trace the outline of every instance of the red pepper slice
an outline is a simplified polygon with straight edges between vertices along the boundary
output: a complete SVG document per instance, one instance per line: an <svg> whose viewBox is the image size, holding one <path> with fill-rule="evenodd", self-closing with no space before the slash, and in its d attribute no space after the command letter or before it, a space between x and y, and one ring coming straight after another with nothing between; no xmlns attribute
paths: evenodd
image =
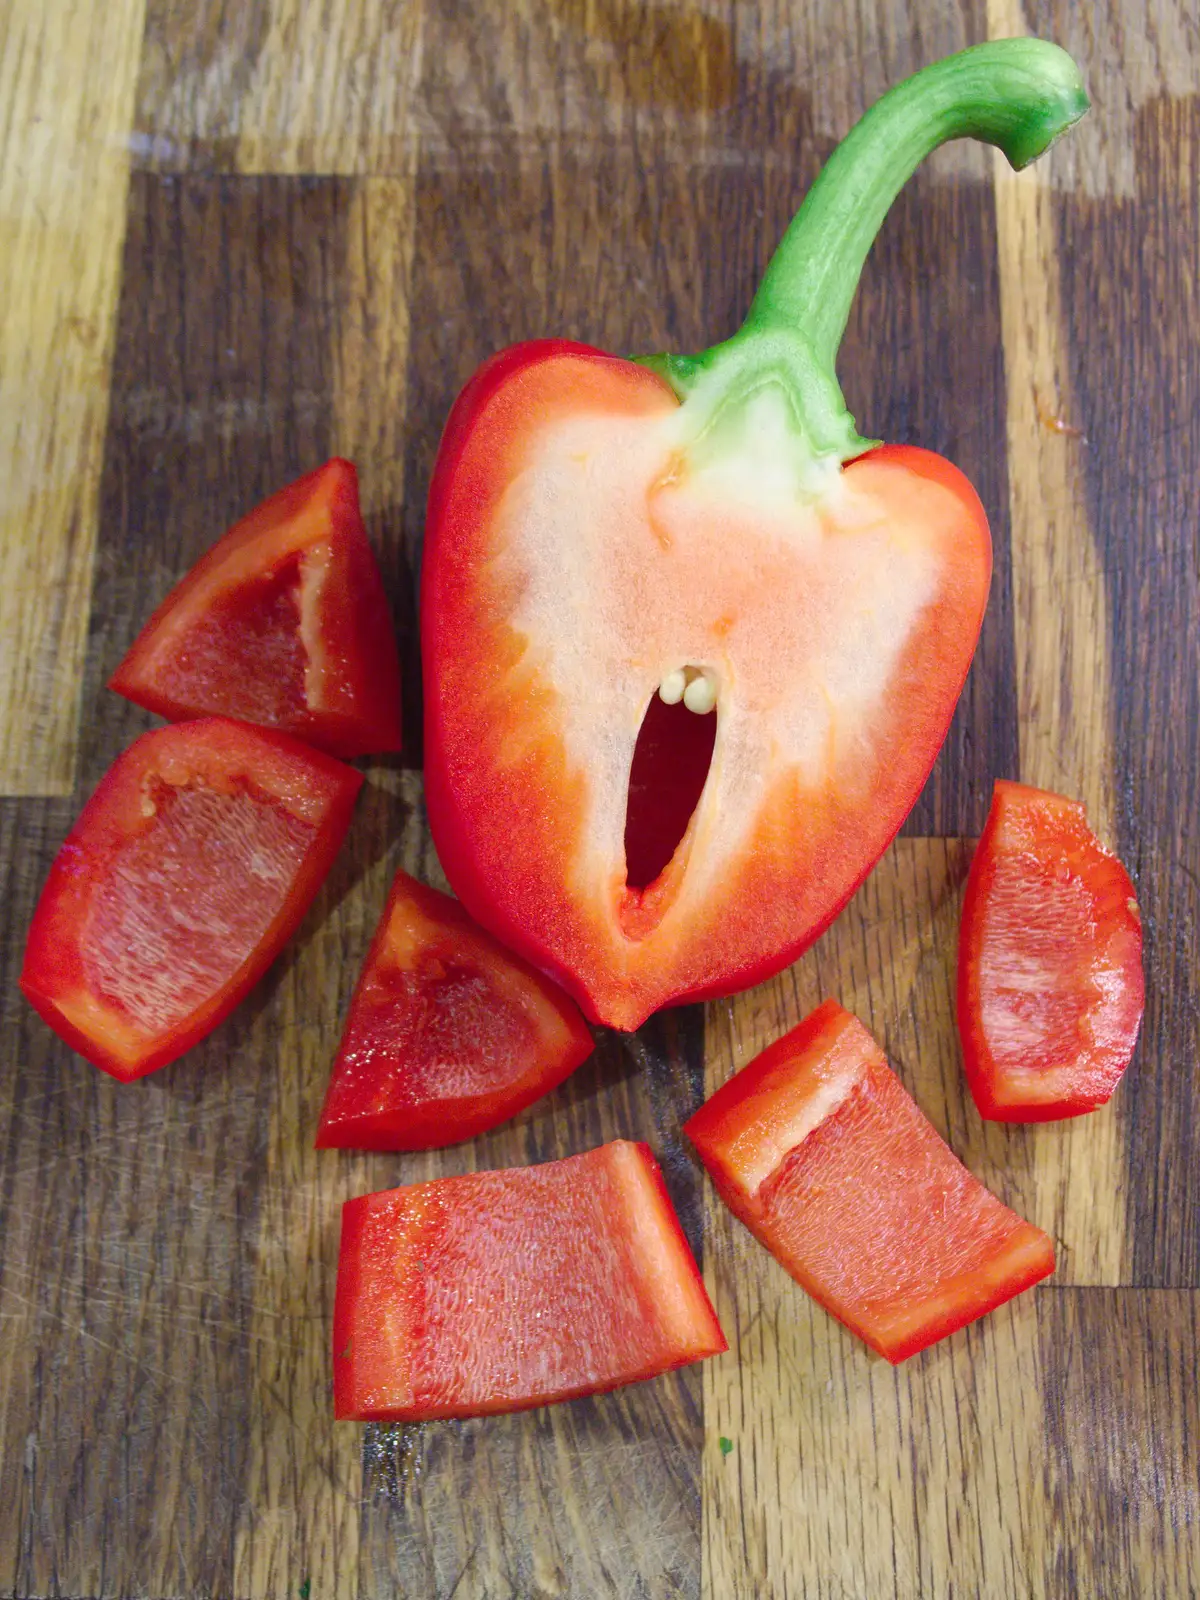
<svg viewBox="0 0 1200 1600"><path fill-rule="evenodd" d="M351 1200L344 1205L334 1320L334 1404L338 1419L408 1421L514 1411L604 1390L657 1375L728 1348L664 1187L658 1166L645 1144L617 1141L588 1152L542 1165L442 1178Z"/></svg>
<svg viewBox="0 0 1200 1600"><path fill-rule="evenodd" d="M124 1081L134 1080L172 1061L212 1030L252 988L296 928L338 852L362 779L358 772L286 736L221 718L159 728L142 736L116 760L85 807L55 859L32 921L20 983L30 1002L62 1038L101 1069Z"/></svg>
<svg viewBox="0 0 1200 1600"><path fill-rule="evenodd" d="M1002 1121L1041 1121L1081 1115L1107 1103L1131 1060L1143 1013L1142 928L1133 886L1121 862L1101 845L1089 827L1081 803L1010 781L997 781L989 815L968 876L959 937L958 1018L967 1078L981 1115Z"/></svg>
<svg viewBox="0 0 1200 1600"><path fill-rule="evenodd" d="M975 647L990 579L991 545L982 505L957 468L921 449L872 449L848 416L832 367L865 253L895 193L924 155L947 138L967 133L1000 145L1016 166L1030 161L1088 105L1075 65L1057 47L1024 38L983 45L930 68L883 98L836 151L785 237L739 334L702 355L624 361L563 340L519 345L488 362L462 393L447 424L431 486L422 582L427 808L440 858L454 889L477 921L569 988L590 1018L631 1030L657 1007L744 988L790 962L834 917L886 846L917 797L942 742ZM664 840L626 843L633 805L645 812L644 774L634 771L639 732L655 695L717 718L706 780L694 811Z"/></svg>
<svg viewBox="0 0 1200 1600"><path fill-rule="evenodd" d="M279 728L343 758L401 749L399 660L389 607L360 513L356 471L352 463L336 458L275 494L232 527L179 583L153 614L110 681L109 687L171 721L214 714Z"/></svg>
<svg viewBox="0 0 1200 1600"><path fill-rule="evenodd" d="M594 1041L576 1007L563 992L475 925L455 899L419 883L401 870L397 875L353 999L324 1105L316 1143L318 1148L419 1150L466 1140L512 1117L562 1082L592 1052Z"/></svg>
<svg viewBox="0 0 1200 1600"><path fill-rule="evenodd" d="M684 1127L727 1204L806 1291L876 1351L896 1364L1013 1297L1054 1270L1054 1253L1050 1238L1007 1208L962 1166L900 1084L865 1026L831 1000L761 1054L712 1096Z"/></svg>

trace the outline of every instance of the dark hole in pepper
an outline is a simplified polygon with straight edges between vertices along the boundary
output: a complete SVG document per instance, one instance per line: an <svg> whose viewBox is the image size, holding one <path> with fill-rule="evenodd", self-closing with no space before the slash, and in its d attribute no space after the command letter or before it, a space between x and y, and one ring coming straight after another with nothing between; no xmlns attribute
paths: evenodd
<svg viewBox="0 0 1200 1600"><path fill-rule="evenodd" d="M629 888L642 891L654 882L672 859L699 801L709 771L717 730L717 713L697 715L682 704L667 705L655 693L643 719L631 765L625 833L626 881Z"/></svg>

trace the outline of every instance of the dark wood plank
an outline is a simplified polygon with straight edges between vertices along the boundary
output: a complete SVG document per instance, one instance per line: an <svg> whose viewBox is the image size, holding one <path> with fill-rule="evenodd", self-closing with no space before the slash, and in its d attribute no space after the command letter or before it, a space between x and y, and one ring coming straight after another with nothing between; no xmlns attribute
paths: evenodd
<svg viewBox="0 0 1200 1600"><path fill-rule="evenodd" d="M290 1302L265 1292L262 1260L278 1248L279 1141L307 1150L312 1130L285 1092L303 1065L310 1119L353 970L341 957L363 947L373 919L370 897L343 900L403 828L404 798L377 788L367 797L351 840L302 933L257 993L219 1031L180 1062L139 1085L121 1087L77 1059L17 1003L9 1076L16 1105L6 1160L3 1268L6 1313L32 1320L9 1384L3 1451L5 1471L24 1470L17 1495L1 1495L20 1555L14 1593L235 1593L242 1571L256 1571L255 1515L272 1507L256 1466L277 1405L285 1403L293 1426L315 1409L324 1429L298 1441L293 1479L338 1467L320 1363L316 1397L287 1393L291 1349L324 1349L327 1251L303 1252L298 1282L312 1286ZM330 454L331 329L339 289L345 192L334 182L138 179L131 192L87 672L79 801L129 739L151 720L102 687L150 607L227 524L268 492ZM54 810L35 831L26 812L8 811L5 857L20 880L5 902L11 965L43 872L69 818ZM292 1539L299 1561L307 1558L302 1517ZM296 1212L314 1198L296 1185Z"/></svg>
<svg viewBox="0 0 1200 1600"><path fill-rule="evenodd" d="M1200 1587L1200 1417L1195 1376L1200 1353L1200 1297L1195 1290L1047 1290L1036 1296L1045 1385L1045 1483L1050 1510L1046 1593L1059 1600L1085 1595L1142 1594L1176 1600L1195 1595Z"/></svg>
<svg viewBox="0 0 1200 1600"><path fill-rule="evenodd" d="M346 199L335 182L298 184L288 180L162 178L136 174L132 185L102 505L102 534L96 560L92 628L85 679L81 788L91 789L120 748L153 720L103 688L143 620L224 529L273 490L330 454L331 398L328 322L337 274L338 221Z"/></svg>
<svg viewBox="0 0 1200 1600"><path fill-rule="evenodd" d="M248 1372L246 1328L264 1115L263 1079L255 1069L255 1023L269 1002L255 1001L207 1048L135 1088L118 1085L72 1055L27 1008L15 988L24 929L46 868L71 818L71 806L7 802L0 809L7 928L2 961L6 1055L0 1282L5 1335L0 1446L0 1583L19 1595L184 1593L200 1573L214 1592L230 1592L232 1533L245 1461L244 1401Z"/></svg>
<svg viewBox="0 0 1200 1600"><path fill-rule="evenodd" d="M406 538L406 449L411 425L407 388L413 257L415 146L403 171L394 176L361 178L349 187L348 203L338 223L344 246L330 331L333 359L333 450L357 463L362 510L392 603L401 659L404 747L399 760L407 768L420 766L422 706L417 606L417 571L412 541Z"/></svg>
<svg viewBox="0 0 1200 1600"><path fill-rule="evenodd" d="M978 836L986 817L994 778L1019 772L1005 412L1005 381L992 187L985 183L950 185L936 177L918 176L894 206L870 259L843 346L841 374L850 407L867 433L894 442L920 445L947 457L964 471L980 495L991 525L994 560L992 586L979 645L952 725L926 786L902 831L913 836Z"/></svg>
<svg viewBox="0 0 1200 1600"><path fill-rule="evenodd" d="M1195 1069L1200 1047L1200 840L1192 819L1200 762L1200 683L1195 668L1200 622L1200 580L1193 468L1200 451L1200 356L1197 231L1200 223L1195 176L1200 164L1200 106L1160 99L1145 105L1136 123L1136 195L1095 199L1057 197L1057 216L1065 263L1062 288L1080 425L1086 435L1085 471L1091 518L1104 562L1109 592L1118 804L1118 846L1136 881L1146 940L1147 1007L1141 1045L1120 1097L1128 1138L1132 1282L1171 1286L1200 1285L1200 1171L1194 1155L1200 1119L1200 1086Z"/></svg>

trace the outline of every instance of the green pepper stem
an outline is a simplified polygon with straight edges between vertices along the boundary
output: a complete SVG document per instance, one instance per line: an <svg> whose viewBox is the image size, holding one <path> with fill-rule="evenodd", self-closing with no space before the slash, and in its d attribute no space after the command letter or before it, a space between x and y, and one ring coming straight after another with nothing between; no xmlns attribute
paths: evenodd
<svg viewBox="0 0 1200 1600"><path fill-rule="evenodd" d="M868 251L894 199L922 160L943 142L968 136L999 147L1017 170L1034 160L1087 111L1089 102L1077 66L1063 50L1045 41L1018 37L975 46L925 68L885 94L840 143L817 178L771 260L743 326L733 338L697 357L647 357L685 400L695 391L706 430L728 404L737 409L771 380L786 389L798 428L812 455L837 455L844 460L868 447L855 430L836 379L834 363Z"/></svg>
<svg viewBox="0 0 1200 1600"><path fill-rule="evenodd" d="M817 359L834 361L868 251L898 193L922 161L945 141L968 136L998 147L1018 171L1031 162L1088 110L1088 99L1076 63L1059 47L1038 39L1013 38L976 46L930 66L893 88L871 108L833 152L785 234L765 274L745 323L752 328L782 322L805 334Z"/></svg>

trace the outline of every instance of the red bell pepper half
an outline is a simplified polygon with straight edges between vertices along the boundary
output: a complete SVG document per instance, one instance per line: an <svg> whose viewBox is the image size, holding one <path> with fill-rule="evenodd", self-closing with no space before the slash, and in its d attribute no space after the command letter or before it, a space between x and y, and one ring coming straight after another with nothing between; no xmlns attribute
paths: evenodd
<svg viewBox="0 0 1200 1600"><path fill-rule="evenodd" d="M805 1289L873 1349L896 1364L1024 1290L1054 1270L1054 1254L1050 1238L1007 1208L962 1166L900 1084L865 1026L830 1000L726 1083L684 1126L726 1203Z"/></svg>
<svg viewBox="0 0 1200 1600"><path fill-rule="evenodd" d="M1121 862L1096 840L1080 803L1013 782L997 781L988 819L970 870L959 932L958 1018L967 1078L981 1115L1000 1121L1038 1121L1077 1116L1108 1102L1132 1057L1145 1005L1141 923L1133 886Z"/></svg>
<svg viewBox="0 0 1200 1600"><path fill-rule="evenodd" d="M998 144L1016 167L1030 162L1088 107L1078 71L1062 50L1037 40L1009 39L977 47L930 67L884 97L835 152L785 236L739 333L704 354L624 360L564 340L521 344L491 359L465 388L448 420L430 492L421 599L428 812L441 863L474 918L570 989L592 1019L630 1030L658 1007L744 988L786 965L832 920L891 839L919 793L947 729L977 641L989 584L992 553L985 514L971 486L951 464L919 448L875 448L855 430L834 375L835 357L867 250L896 192L930 149L964 134ZM654 697L717 720L699 800L664 841L626 843L632 784L644 812L645 773L634 773L639 736Z"/></svg>
<svg viewBox="0 0 1200 1600"><path fill-rule="evenodd" d="M324 1106L316 1143L318 1148L420 1150L466 1140L512 1117L562 1082L593 1051L593 1037L572 1001L561 990L478 928L453 898L421 884L402 871L398 873L352 1002Z"/></svg>
<svg viewBox="0 0 1200 1600"><path fill-rule="evenodd" d="M214 714L281 729L344 759L401 748L399 659L389 607L360 513L356 471L351 462L335 459L275 494L232 527L183 579L156 610L113 676L108 687L172 721Z"/></svg>
<svg viewBox="0 0 1200 1600"><path fill-rule="evenodd" d="M112 766L85 807L53 863L30 928L20 987L58 1035L101 1069L124 1082L143 1076L175 1059L213 1029L252 988L296 928L338 852L362 778L356 771L286 736L221 718L163 727L140 737Z"/></svg>
<svg viewBox="0 0 1200 1600"><path fill-rule="evenodd" d="M408 1421L512 1411L611 1389L724 1351L727 1347L651 1153L644 1144L617 1141L588 1152L542 1165L443 1178L350 1200L343 1209L333 1340L335 1414L339 1419Z"/></svg>

